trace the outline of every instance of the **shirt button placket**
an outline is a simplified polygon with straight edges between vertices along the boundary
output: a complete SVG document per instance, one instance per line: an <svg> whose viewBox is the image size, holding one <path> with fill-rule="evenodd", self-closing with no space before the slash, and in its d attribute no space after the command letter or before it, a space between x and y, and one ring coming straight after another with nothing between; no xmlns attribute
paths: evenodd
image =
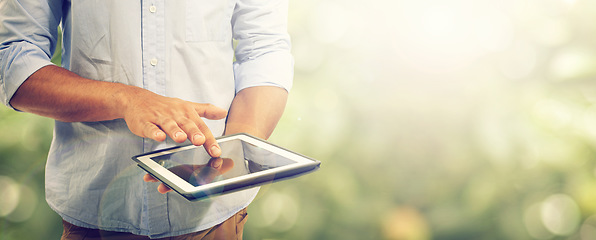
<svg viewBox="0 0 596 240"><path fill-rule="evenodd" d="M165 44L165 17L164 4L165 0L143 0L141 3L144 10L142 15L143 61L143 70L144 88L161 95L165 95L165 60L164 56ZM155 185L149 184L145 184L146 203L144 217L146 217L145 223L150 235L159 235L172 231L169 220L168 199L167 195L158 194L155 190ZM144 150L152 150L165 147L167 142L157 143L151 140L148 140L144 142Z"/></svg>
<svg viewBox="0 0 596 240"><path fill-rule="evenodd" d="M149 8L149 10L151 13L155 13L157 11L157 7L156 6L152 4ZM156 66L158 62L158 59L157 58L153 58L150 60L150 64L153 66Z"/></svg>

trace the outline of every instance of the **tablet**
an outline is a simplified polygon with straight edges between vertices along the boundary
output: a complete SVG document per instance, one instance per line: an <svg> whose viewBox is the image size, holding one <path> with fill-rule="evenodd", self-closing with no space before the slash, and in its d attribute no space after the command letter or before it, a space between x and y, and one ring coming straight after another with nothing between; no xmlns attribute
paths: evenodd
<svg viewBox="0 0 596 240"><path fill-rule="evenodd" d="M190 201L195 201L218 195L229 193L299 176L317 170L320 166L320 161L302 155L280 147L263 140L247 134L242 133L215 138L221 147L222 153L219 158L211 158L202 146L191 145L174 147L134 156L132 159L137 162L138 166Z"/></svg>

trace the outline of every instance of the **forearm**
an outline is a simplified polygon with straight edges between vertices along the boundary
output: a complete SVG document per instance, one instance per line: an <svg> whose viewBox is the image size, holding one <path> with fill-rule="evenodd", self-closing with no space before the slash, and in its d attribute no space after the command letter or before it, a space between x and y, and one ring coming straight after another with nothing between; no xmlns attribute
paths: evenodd
<svg viewBox="0 0 596 240"><path fill-rule="evenodd" d="M286 104L288 94L286 90L278 87L268 86L262 86L258 87L252 87L241 90L234 99L230 108L226 125L225 135L236 133L243 132L265 139L269 138L282 115Z"/></svg>
<svg viewBox="0 0 596 240"><path fill-rule="evenodd" d="M61 67L51 65L42 68L31 75L19 88L10 101L10 104L17 109L28 112L62 121L71 122L96 121L109 120L123 117L117 106L123 106L122 100L125 100L117 95L125 91L132 91L134 87L128 86L121 84L98 81L83 78Z"/></svg>
<svg viewBox="0 0 596 240"><path fill-rule="evenodd" d="M141 137L149 138L159 141L164 141L167 135L180 144L188 138L194 145L204 145L211 156L216 157L221 153L217 144L211 132L201 118L214 119L223 119L226 115L227 111L210 104L194 103L175 98L165 97L141 88L118 83L112 83L93 80L83 78L65 69L55 66L47 66L40 69L30 76L19 88L9 103L17 109L52 118L62 121L75 122L99 121L123 118L126 122L131 132Z"/></svg>

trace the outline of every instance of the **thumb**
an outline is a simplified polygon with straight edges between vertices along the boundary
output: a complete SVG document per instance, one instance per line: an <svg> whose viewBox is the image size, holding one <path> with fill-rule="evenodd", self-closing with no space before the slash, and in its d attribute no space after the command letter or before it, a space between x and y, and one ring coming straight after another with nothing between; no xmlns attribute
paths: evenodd
<svg viewBox="0 0 596 240"><path fill-rule="evenodd" d="M196 104L195 109L201 118L202 117L207 118L207 119L216 120L225 118L227 115L227 110L223 109L211 104L198 104L200 103Z"/></svg>

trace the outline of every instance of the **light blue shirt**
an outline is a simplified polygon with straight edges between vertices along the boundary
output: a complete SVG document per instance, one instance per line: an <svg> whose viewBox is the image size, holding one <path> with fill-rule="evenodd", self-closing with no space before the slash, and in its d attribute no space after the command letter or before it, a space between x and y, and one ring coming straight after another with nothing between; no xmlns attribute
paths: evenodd
<svg viewBox="0 0 596 240"><path fill-rule="evenodd" d="M32 73L49 64L57 42L59 24L63 31L62 66L86 78L138 86L159 94L201 103L210 103L228 110L235 93L247 87L270 85L291 89L293 66L287 29L287 0L94 0L2 0L0 5L0 98L6 106L17 89ZM174 145L169 139L162 143L138 137L131 133L122 118L113 121L68 123L56 121L53 140L46 165L46 198L49 206L67 221L79 226L159 237L174 236L206 229L222 222L249 204L259 189L251 189L198 202L189 202L176 193L161 194L156 191L157 183L146 183L141 179L145 173L130 159L134 155ZM206 121L215 136L223 134L225 120ZM232 39L236 40L235 48Z"/></svg>

